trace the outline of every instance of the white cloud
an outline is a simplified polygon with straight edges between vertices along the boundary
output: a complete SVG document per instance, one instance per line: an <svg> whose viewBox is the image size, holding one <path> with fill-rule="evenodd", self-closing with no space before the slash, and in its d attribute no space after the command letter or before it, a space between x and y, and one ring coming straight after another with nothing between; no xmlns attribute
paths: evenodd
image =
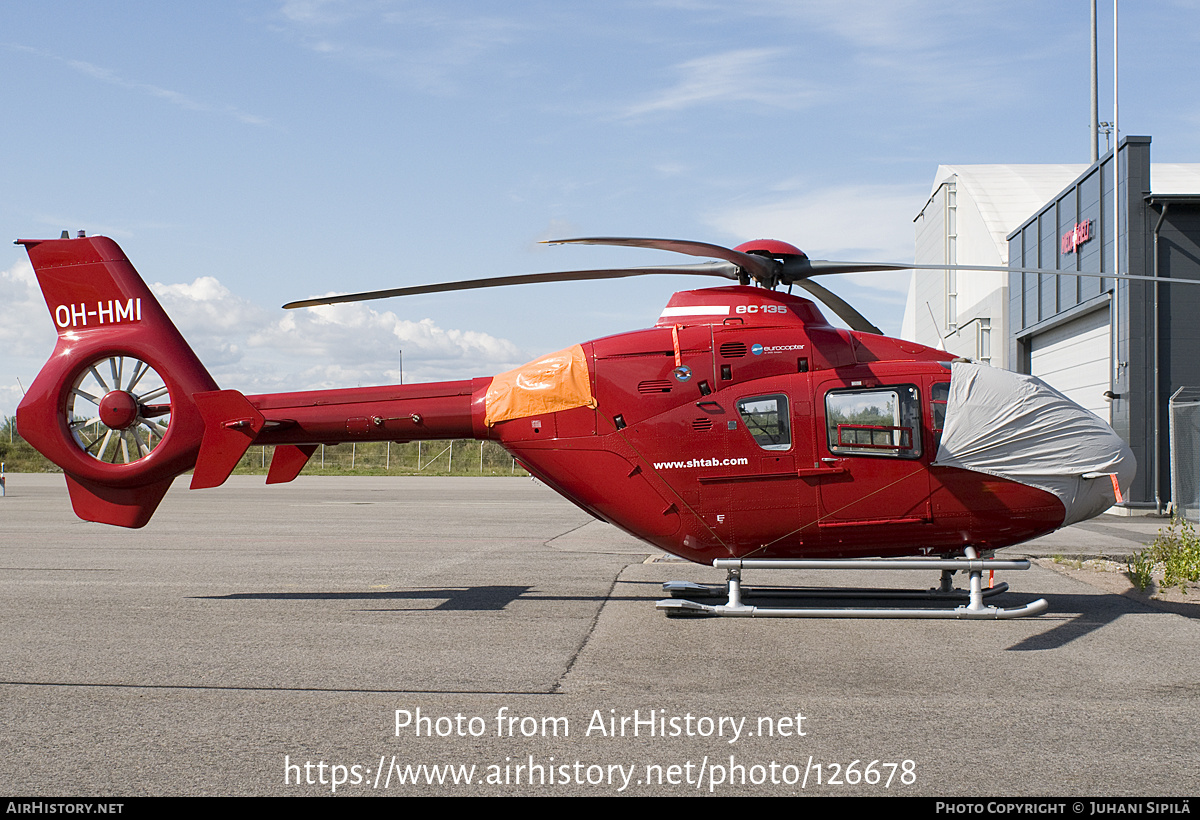
<svg viewBox="0 0 1200 820"><path fill-rule="evenodd" d="M762 29L765 42L782 39L796 44L788 49L787 78L792 87L808 89L800 98L802 103L817 101L833 103L836 109L857 100L873 107L903 99L907 110L918 105L923 112L939 114L947 104L958 110L974 106L995 108L999 101L1011 99L1013 88L1027 88L1032 65L1062 51L1065 35L1052 28L1033 38L1020 25L1022 14L998 12L994 5L938 0L843 0L834 4L825 0L747 0L734 4L709 0L672 0L667 5L682 9L691 17L736 30L748 23ZM997 57L990 45L1000 38L1017 41L1019 50Z"/></svg>
<svg viewBox="0 0 1200 820"><path fill-rule="evenodd" d="M472 330L442 328L430 319L410 322L360 304L325 307L289 312L272 319L273 313L232 293L216 277L203 276L190 283L154 284L150 286L181 333L220 386L250 392L272 392L338 388L398 382L400 353L403 349L405 383L440 381L493 375L532 359L510 341ZM0 304L5 305L5 319L0 328L0 412L11 416L21 396L18 378L26 389L54 347L55 331L28 261L0 273Z"/></svg>
<svg viewBox="0 0 1200 820"><path fill-rule="evenodd" d="M41 366L49 357L54 347L56 334L51 317L38 287L32 267L28 261L20 261L7 270L0 272L0 303L3 307L3 319L0 323L0 415L11 416L22 396L22 387L28 389Z"/></svg>
<svg viewBox="0 0 1200 820"><path fill-rule="evenodd" d="M673 70L681 77L675 84L641 102L628 106L622 113L627 117L670 111L717 103L740 102L776 108L799 108L816 97L816 91L795 77L786 76L780 67L785 52L781 49L741 49L690 60L676 65Z"/></svg>
<svg viewBox="0 0 1200 820"><path fill-rule="evenodd" d="M0 323L0 358L7 360L29 357L47 357L53 347L56 334L44 300L41 295L32 267L28 261L22 261L0 274L0 305L4 306L4 321Z"/></svg>
<svg viewBox="0 0 1200 820"><path fill-rule="evenodd" d="M332 24L341 22L353 13L350 7L341 0L288 0L280 5L280 14L288 21L301 25Z"/></svg>
<svg viewBox="0 0 1200 820"><path fill-rule="evenodd" d="M360 383L393 382L397 380L400 357L403 350L407 383L414 380L413 375L421 374L420 379L450 379L492 374L512 367L528 358L512 342L477 331L441 328L430 319L415 321L402 320L390 311L379 312L363 304L349 304L305 309L288 313L250 336L248 342L253 349L269 351L277 358L281 352L322 384L329 384L333 376L354 374Z"/></svg>
<svg viewBox="0 0 1200 820"><path fill-rule="evenodd" d="M492 375L530 359L510 341L472 330L442 328L430 319L408 321L362 304L326 306L274 314L233 294L215 278L207 275L187 284L152 286L168 313L221 386L249 392L265 392L326 389L398 382L401 350L404 358L405 382L446 380Z"/></svg>
<svg viewBox="0 0 1200 820"><path fill-rule="evenodd" d="M245 348L245 337L268 320L266 311L233 294L213 276L203 276L188 284L151 284L151 289L184 337L206 366L214 369L240 361Z"/></svg>
<svg viewBox="0 0 1200 820"><path fill-rule="evenodd" d="M202 276L189 283L169 284L155 283L150 286L165 308L169 310L173 307L185 312L181 319L185 326L196 332L233 329L250 322L263 320L263 309L235 295L214 276Z"/></svg>
<svg viewBox="0 0 1200 820"><path fill-rule="evenodd" d="M797 5L787 2L768 2L766 7L785 14L795 13L801 22L810 27L821 28L842 38L850 45L868 51L884 50L888 52L907 51L935 47L945 48L944 29L951 19L960 19L965 16L977 16L969 9L960 9L961 4L953 2L917 0L842 0L838 3L805 3Z"/></svg>
<svg viewBox="0 0 1200 820"><path fill-rule="evenodd" d="M755 197L755 204L740 207L736 205L708 215L704 222L741 242L754 238L775 238L790 242L803 249L811 258L857 261L907 262L913 260L914 236L912 220L925 192L923 187L900 185L851 185L819 189L810 189L794 195L782 195L773 201L764 202Z"/></svg>
<svg viewBox="0 0 1200 820"><path fill-rule="evenodd" d="M946 48L948 35L973 23L976 29L1000 16L994 6L961 3L954 0L840 0L836 4L823 0L744 0L736 4L711 0L671 0L667 5L709 15L726 15L734 21L756 18L764 20L762 27L771 31L787 30L804 33L809 42L821 32L834 35L850 47L867 51L909 51L928 48Z"/></svg>
<svg viewBox="0 0 1200 820"><path fill-rule="evenodd" d="M0 416L9 417L15 415L16 406L19 404L23 394L14 378L11 384L5 383L0 383ZM21 381L25 381L23 377Z"/></svg>
<svg viewBox="0 0 1200 820"><path fill-rule="evenodd" d="M709 215L704 221L739 242L755 238L774 238L788 241L804 250L810 258L844 261L912 262L915 246L912 218L926 192L924 188L899 185L854 185L808 190L796 194L780 192L775 200L741 207L733 206ZM898 334L911 275L905 271L822 276L819 282L849 302L888 334Z"/></svg>
<svg viewBox="0 0 1200 820"><path fill-rule="evenodd" d="M76 71L95 80L160 99L187 110L225 115L247 124L260 126L269 124L269 120L264 117L243 111L231 105L201 101L183 93L148 83L138 82L124 78L117 71L80 60L73 60L26 46L9 45L8 48L54 60L64 64Z"/></svg>
<svg viewBox="0 0 1200 820"><path fill-rule="evenodd" d="M465 15L435 4L397 3L380 0L366 3L337 0L288 0L279 8L284 30L304 48L425 93L442 96L458 94L473 83L466 78L484 70L489 76L510 73L517 63L505 63L497 52L510 44L521 26L508 19L477 13Z"/></svg>

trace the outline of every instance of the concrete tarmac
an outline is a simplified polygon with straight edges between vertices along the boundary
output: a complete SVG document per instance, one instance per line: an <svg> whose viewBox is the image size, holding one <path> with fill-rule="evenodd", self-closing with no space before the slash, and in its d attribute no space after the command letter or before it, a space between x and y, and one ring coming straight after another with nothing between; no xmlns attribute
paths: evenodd
<svg viewBox="0 0 1200 820"><path fill-rule="evenodd" d="M1040 566L1003 576L1013 587L997 602L1011 607L1045 596L1051 611L1037 618L1011 621L668 619L653 609L665 580L721 581L716 570L673 560L591 517L528 478L301 478L288 486L262 487L262 477L235 477L219 489L190 493L181 479L148 527L135 532L81 522L72 514L62 476L10 475L0 506L0 637L0 772L6 793L47 796L222 795L662 795L1187 796L1200 784L1200 627L1191 608L1168 614ZM1009 552L1116 556L1151 538L1161 522L1105 517ZM929 587L928 574L823 572L767 579L748 573L748 582Z"/></svg>

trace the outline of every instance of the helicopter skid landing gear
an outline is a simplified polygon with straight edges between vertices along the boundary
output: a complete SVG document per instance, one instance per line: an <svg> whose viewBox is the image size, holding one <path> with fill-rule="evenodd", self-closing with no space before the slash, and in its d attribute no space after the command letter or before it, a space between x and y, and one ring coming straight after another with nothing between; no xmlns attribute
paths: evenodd
<svg viewBox="0 0 1200 820"><path fill-rule="evenodd" d="M1048 603L1042 598L1020 607L1006 608L985 605L983 600L1008 590L1004 582L986 591L981 584L984 570L1030 568L1029 560L980 560L969 546L963 559L837 559L815 560L721 559L713 560L714 567L727 570L727 584L723 588L683 582L667 582L663 589L673 598L657 602L657 608L670 616L932 619L1011 619L1040 614L1048 609ZM830 588L822 589L757 589L756 596L811 598L917 599L967 602L959 607L922 609L870 607L856 608L823 608L803 607L767 608L743 604L742 569L888 569L899 570L932 569L942 571L938 587L925 591ZM955 571L967 572L970 580L970 590L954 590L951 580ZM715 605L704 604L687 598L725 596L728 603Z"/></svg>

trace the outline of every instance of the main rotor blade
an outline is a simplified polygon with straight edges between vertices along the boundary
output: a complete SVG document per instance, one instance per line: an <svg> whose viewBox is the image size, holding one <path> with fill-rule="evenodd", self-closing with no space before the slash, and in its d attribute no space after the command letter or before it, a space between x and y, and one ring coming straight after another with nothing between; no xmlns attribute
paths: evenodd
<svg viewBox="0 0 1200 820"><path fill-rule="evenodd" d="M735 264L764 286L772 287L778 282L781 264L772 258L738 251L718 245L696 241L650 238L608 237L593 237L549 240L542 244L582 244L636 247L659 249L695 256L717 258Z"/></svg>
<svg viewBox="0 0 1200 820"><path fill-rule="evenodd" d="M883 331L869 321L854 308L837 295L810 279L800 279L794 283L807 290L828 307L852 329L857 331L883 335Z"/></svg>
<svg viewBox="0 0 1200 820"><path fill-rule="evenodd" d="M609 279L648 275L703 275L738 280L738 266L728 262L705 263L664 266L553 272L478 279L330 296L294 301L284 305L283 309L291 309L413 295L536 283Z"/></svg>
<svg viewBox="0 0 1200 820"><path fill-rule="evenodd" d="M785 264L781 281L785 284L797 283L811 276L834 274L896 270L914 270L1019 273L1044 274L1092 278L1109 278L1177 284L1200 284L1200 280L1169 278L1107 272L1080 271L962 264L931 264L852 262L817 260L790 260Z"/></svg>
<svg viewBox="0 0 1200 820"><path fill-rule="evenodd" d="M893 263L863 262L852 262L800 259L789 259L784 263L781 281L785 284L790 284L812 276L849 273L880 271L895 271L912 269L912 265Z"/></svg>
<svg viewBox="0 0 1200 820"><path fill-rule="evenodd" d="M1109 278L1140 281L1158 282L1166 284L1200 284L1200 280L1192 279L1172 278L1127 274L1118 274L1110 272L1098 272L995 266L971 265L958 265L915 264L902 266L906 269L939 271L944 270L1014 273L1044 274L1091 278Z"/></svg>

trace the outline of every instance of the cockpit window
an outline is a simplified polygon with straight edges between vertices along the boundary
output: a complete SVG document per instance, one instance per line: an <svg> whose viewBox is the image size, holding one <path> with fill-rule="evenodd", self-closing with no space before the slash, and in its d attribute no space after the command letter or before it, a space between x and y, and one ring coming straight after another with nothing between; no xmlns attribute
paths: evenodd
<svg viewBox="0 0 1200 820"><path fill-rule="evenodd" d="M761 447L767 450L788 450L791 446L791 440L787 398L783 395L771 395L742 399L737 402L738 411L747 429Z"/></svg>
<svg viewBox="0 0 1200 820"><path fill-rule="evenodd" d="M917 387L910 385L829 392L826 397L826 419L830 452L838 454L854 454L914 458L920 456L920 401Z"/></svg>

